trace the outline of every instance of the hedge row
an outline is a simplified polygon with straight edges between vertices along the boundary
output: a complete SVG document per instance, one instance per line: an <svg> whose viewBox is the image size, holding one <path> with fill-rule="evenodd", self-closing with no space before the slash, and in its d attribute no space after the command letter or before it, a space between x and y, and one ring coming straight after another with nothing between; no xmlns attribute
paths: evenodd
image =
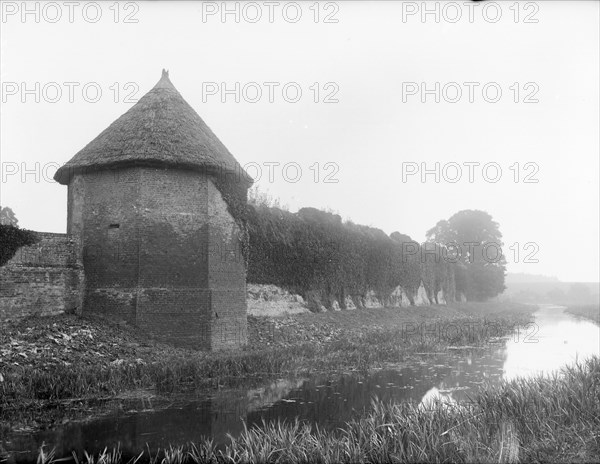
<svg viewBox="0 0 600 464"><path fill-rule="evenodd" d="M341 216L310 208L304 208L295 213L264 206L249 206L247 220L250 248L250 257L248 265L248 282L260 284L273 284L302 295L310 301L318 303L330 308L335 299L343 308L346 296L351 296L355 302L359 302L372 290L381 301L387 299L394 289L399 286L406 290L410 299L415 294L422 280L430 298L435 301L437 292L443 289L447 298L453 298L455 291L455 266L441 259L441 250L432 244L420 245L406 235L395 232L389 236L379 229L341 221Z"/></svg>

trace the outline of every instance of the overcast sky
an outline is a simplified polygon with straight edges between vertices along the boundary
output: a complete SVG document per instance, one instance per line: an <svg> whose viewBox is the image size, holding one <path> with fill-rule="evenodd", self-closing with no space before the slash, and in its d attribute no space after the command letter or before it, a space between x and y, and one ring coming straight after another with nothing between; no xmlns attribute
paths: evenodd
<svg viewBox="0 0 600 464"><path fill-rule="evenodd" d="M1 123L2 186L0 204L13 208L22 227L42 231L65 232L67 188L50 180L55 170L108 126L158 81L163 67L168 69L174 85L260 185L294 210L307 205L335 210L345 219L424 240L426 230L461 209L483 209L501 224L509 271L553 275L565 281L597 281L599 248L599 2L570 0L530 2L468 5L427 2L441 14L421 16L421 2L345 2L312 4L239 4L239 23L233 13L221 18L222 3L188 2L114 3L65 5L29 2L32 12L22 17L21 2L3 2L1 41L2 110ZM421 167L434 170L439 163L439 183L432 172L421 180ZM473 163L473 183L469 182L469 163ZM539 263L522 262L528 254ZM273 166L273 183L269 178L269 163ZM236 82L241 86L236 103ZM223 84L234 93L223 93ZM463 176L456 181L459 165Z"/></svg>

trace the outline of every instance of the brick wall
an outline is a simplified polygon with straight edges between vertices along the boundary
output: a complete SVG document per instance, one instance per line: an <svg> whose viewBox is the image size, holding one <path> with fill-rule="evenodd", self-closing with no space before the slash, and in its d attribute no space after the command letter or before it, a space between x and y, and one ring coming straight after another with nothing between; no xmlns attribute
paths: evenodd
<svg viewBox="0 0 600 464"><path fill-rule="evenodd" d="M63 234L37 233L39 240L36 244L20 248L12 259L0 268L0 321L14 320L33 315L51 315L66 312L78 312L82 305L82 292L84 279L82 263L78 253L80 244L76 237Z"/></svg>
<svg viewBox="0 0 600 464"><path fill-rule="evenodd" d="M247 342L246 268L242 252L242 237L238 226L228 211L227 205L216 187L209 178L207 191L208 197L208 287L211 291L211 345L212 350L238 346Z"/></svg>
<svg viewBox="0 0 600 464"><path fill-rule="evenodd" d="M125 320L168 342L204 349L216 349L239 346L246 343L245 264L241 256L238 230L220 194L209 177L201 173L184 170L133 167L114 171L103 171L75 176L69 187L68 214L68 230L82 235L82 252L86 278L83 312L97 314Z"/></svg>
<svg viewBox="0 0 600 464"><path fill-rule="evenodd" d="M138 279L137 247L139 242L136 221L138 211L139 171L131 169L120 175L111 171L92 172L75 176L69 186L67 231L81 235L82 254L86 280L84 295L83 314L90 313L97 315L115 315L130 323L135 323L135 298Z"/></svg>

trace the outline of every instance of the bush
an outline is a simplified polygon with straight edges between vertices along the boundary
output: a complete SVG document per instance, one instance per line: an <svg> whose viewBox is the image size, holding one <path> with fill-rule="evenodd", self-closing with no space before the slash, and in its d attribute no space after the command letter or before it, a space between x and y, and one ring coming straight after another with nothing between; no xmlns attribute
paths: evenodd
<svg viewBox="0 0 600 464"><path fill-rule="evenodd" d="M24 246L31 245L37 242L38 240L34 232L26 229L21 229L17 226L0 224L0 266L6 264L15 254L18 249Z"/></svg>
<svg viewBox="0 0 600 464"><path fill-rule="evenodd" d="M248 270L248 281L257 284L273 284L300 294L317 305L331 306L335 299L344 308L346 296L353 296L358 304L371 290L384 301L398 285L410 295L415 293L422 280L434 302L438 291L443 289L446 295L454 296L454 267L442 259L433 259L428 262L421 259L421 247L409 237L396 232L389 236L379 229L341 221L341 216L310 208L304 208L295 213L264 205L248 206L248 225L250 254Z"/></svg>

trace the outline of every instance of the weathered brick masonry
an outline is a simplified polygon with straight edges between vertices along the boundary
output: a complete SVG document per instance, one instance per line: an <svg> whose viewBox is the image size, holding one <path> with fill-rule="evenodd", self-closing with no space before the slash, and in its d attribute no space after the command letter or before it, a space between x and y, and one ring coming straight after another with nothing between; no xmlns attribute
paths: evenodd
<svg viewBox="0 0 600 464"><path fill-rule="evenodd" d="M168 342L209 350L240 346L247 342L246 286L246 264L241 252L246 235L230 211L246 201L247 189L253 183L231 154L173 86L164 70L161 80L131 108L57 171L54 179L68 187L67 233L81 238L79 251L85 271L82 313L127 321ZM220 187L227 190L226 202Z"/></svg>
<svg viewBox="0 0 600 464"><path fill-rule="evenodd" d="M42 316L57 314L64 312L76 312L81 309L84 278L83 266L78 251L81 245L78 237L64 234L38 233L39 241L34 245L21 247L10 261L0 268L0 321L14 320L29 316L38 315Z"/></svg>
<svg viewBox="0 0 600 464"><path fill-rule="evenodd" d="M116 171L108 170L74 176L69 186L68 232L82 237L82 253L86 276L83 312L121 318L165 340L206 349L216 349L246 343L245 263L241 255L240 229L227 210L227 206L210 176L199 172L185 170L143 167L129 167Z"/></svg>

